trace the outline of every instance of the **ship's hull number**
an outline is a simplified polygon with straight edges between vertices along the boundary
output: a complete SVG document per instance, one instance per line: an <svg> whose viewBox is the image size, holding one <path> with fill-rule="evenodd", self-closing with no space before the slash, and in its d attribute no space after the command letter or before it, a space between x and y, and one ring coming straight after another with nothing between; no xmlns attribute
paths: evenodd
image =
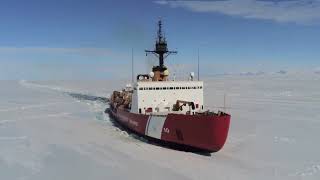
<svg viewBox="0 0 320 180"><path fill-rule="evenodd" d="M170 132L169 128L163 128L163 131L168 134L170 133Z"/></svg>

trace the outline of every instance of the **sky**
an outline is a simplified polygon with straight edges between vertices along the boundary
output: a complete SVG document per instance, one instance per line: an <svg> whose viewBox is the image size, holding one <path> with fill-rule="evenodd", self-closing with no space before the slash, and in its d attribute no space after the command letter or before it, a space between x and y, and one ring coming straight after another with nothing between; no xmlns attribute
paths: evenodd
<svg viewBox="0 0 320 180"><path fill-rule="evenodd" d="M200 67L202 76L226 73L257 72L261 71L270 72L282 70L291 71L320 71L320 0L235 0L203 1L163 1L141 0L137 1L129 0L37 0L20 1L16 0L0 0L0 80L58 80L105 79L118 77L131 79L131 52L133 47L134 67L136 73L148 73L152 64L156 64L156 58L145 55L144 49L154 49L154 43L159 17L163 20L165 34L168 41L168 49L177 50L179 54L170 56L165 60L172 73L183 74L197 69L197 53L199 48L200 56Z"/></svg>

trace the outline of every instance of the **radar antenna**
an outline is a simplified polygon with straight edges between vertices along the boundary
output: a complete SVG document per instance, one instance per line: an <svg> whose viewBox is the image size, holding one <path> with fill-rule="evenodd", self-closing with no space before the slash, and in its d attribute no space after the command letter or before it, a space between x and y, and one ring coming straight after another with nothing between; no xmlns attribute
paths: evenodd
<svg viewBox="0 0 320 180"><path fill-rule="evenodd" d="M157 38L154 50L145 50L146 54L151 53L155 55L159 58L159 66L156 68L159 68L161 72L162 71L166 70L166 68L164 65L164 60L168 55L172 54L176 54L178 52L176 51L169 51L167 47L167 45L166 38L163 36L162 31L162 23L161 18L158 22L158 27Z"/></svg>

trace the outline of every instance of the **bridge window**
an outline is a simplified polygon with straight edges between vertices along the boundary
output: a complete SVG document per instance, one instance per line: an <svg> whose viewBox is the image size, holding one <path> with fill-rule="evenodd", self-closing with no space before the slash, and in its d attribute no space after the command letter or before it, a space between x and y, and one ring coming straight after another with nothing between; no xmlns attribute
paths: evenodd
<svg viewBox="0 0 320 180"><path fill-rule="evenodd" d="M200 86L196 86L192 87L140 87L139 90L172 90L176 89L177 90L182 89L180 90L185 89L201 89L204 87ZM137 88L135 88L133 89L137 90Z"/></svg>

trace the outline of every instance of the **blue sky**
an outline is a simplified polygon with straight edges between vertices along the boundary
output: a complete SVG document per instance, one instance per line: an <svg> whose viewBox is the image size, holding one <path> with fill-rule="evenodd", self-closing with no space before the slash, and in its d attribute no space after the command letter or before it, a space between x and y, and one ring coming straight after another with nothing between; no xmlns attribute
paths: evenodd
<svg viewBox="0 0 320 180"><path fill-rule="evenodd" d="M196 71L197 48L200 49L202 74L218 74L228 72L260 71L297 70L318 70L320 66L320 35L320 0L265 1L249 0L201 1L147 1L85 0L30 0L26 1L8 0L1 0L0 11L1 34L0 47L0 79L27 79L36 80L59 79L106 79L112 77L130 78L131 47L134 47L135 67L136 71L147 72L150 65L155 62L154 58L145 57L144 49L152 49L156 31L156 21L162 17L170 49L178 50L178 54L168 58L167 63L173 72Z"/></svg>

